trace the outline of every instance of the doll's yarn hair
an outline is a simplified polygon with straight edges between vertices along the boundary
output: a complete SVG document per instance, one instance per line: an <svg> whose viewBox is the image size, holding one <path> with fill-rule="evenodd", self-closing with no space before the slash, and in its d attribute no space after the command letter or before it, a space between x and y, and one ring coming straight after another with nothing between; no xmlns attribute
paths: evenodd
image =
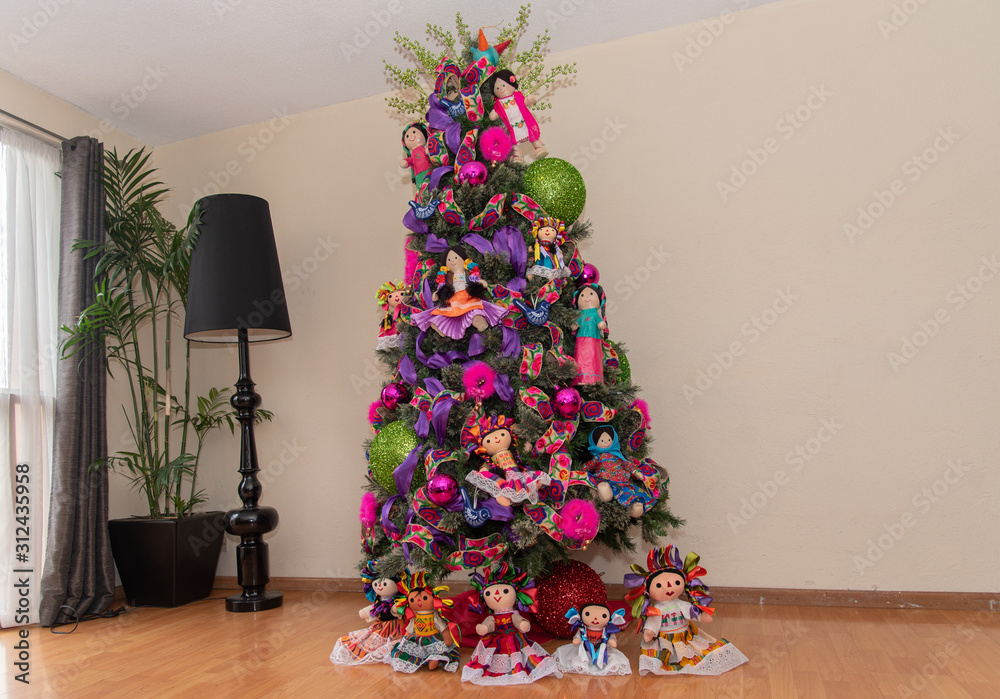
<svg viewBox="0 0 1000 699"><path fill-rule="evenodd" d="M598 607L607 611L609 619L606 628L609 634L617 633L627 626L622 615L622 610L612 612L608 605L604 603L595 602L581 605L578 610L575 606L570 608L565 615L570 627L571 631L575 633L578 629L587 627L583 621L583 613L585 609L592 607ZM616 623L616 618L621 621Z"/></svg>
<svg viewBox="0 0 1000 699"><path fill-rule="evenodd" d="M470 577L470 585L479 593L474 601L470 601L469 608L473 613L479 614L483 613L485 602L484 593L489 587L497 585L509 585L516 591L516 607L522 611L529 611L535 603L534 581L529 579L527 573L522 571L504 562L485 568L483 573L475 572Z"/></svg>
<svg viewBox="0 0 1000 699"><path fill-rule="evenodd" d="M578 286L572 297L572 306L578 309L578 302L580 294L586 289L592 289L598 295L600 302L599 308L602 319L607 323L606 312L606 296L602 286L595 283L589 283ZM605 338L608 334L607 327L603 332Z"/></svg>
<svg viewBox="0 0 1000 699"><path fill-rule="evenodd" d="M633 588L624 598L632 604L633 617L645 619L649 601L649 587L657 575L668 572L681 576L685 583L685 591L693 605L692 616L697 619L703 611L709 614L715 613L711 606L712 600L708 587L700 578L708 572L699 565L700 557L692 552L682 561L677 548L672 544L664 548L654 547L647 556L648 571L636 563L631 566L632 573L625 576L625 586Z"/></svg>
<svg viewBox="0 0 1000 699"><path fill-rule="evenodd" d="M564 222L554 217L539 217L532 224L532 234L534 238L534 260L536 263L540 260L541 254L540 248L541 244L538 239L539 232L543 228L550 227L556 230L556 238L553 243L555 250L554 260L557 267L563 264L562 256L559 250L559 246L565 243L566 231Z"/></svg>
<svg viewBox="0 0 1000 699"><path fill-rule="evenodd" d="M518 79L514 72L508 69L501 69L493 73L485 82L487 89L487 94L494 97L494 90L497 80L503 80L509 84L517 90L519 90L518 83Z"/></svg>
<svg viewBox="0 0 1000 699"><path fill-rule="evenodd" d="M397 280L386 282L380 286L376 294L377 301L380 307L384 309L388 307L388 302L389 296L396 292L409 292L409 287L407 283L397 279Z"/></svg>
<svg viewBox="0 0 1000 699"><path fill-rule="evenodd" d="M398 616L410 618L413 614L408 605L408 596L415 591L427 591L432 595L434 602L434 610L439 611L451 608L454 604L452 600L443 598L439 596L450 589L446 586L433 586L429 580L426 571L417 571L404 574L397 584L402 594L395 599L393 606Z"/></svg>
<svg viewBox="0 0 1000 699"><path fill-rule="evenodd" d="M403 129L401 139L403 146L407 156L411 155L410 149L406 146L405 139L406 133L412 128L417 128L427 140L428 136L428 130L426 125L422 122L413 122L409 124Z"/></svg>
<svg viewBox="0 0 1000 699"><path fill-rule="evenodd" d="M462 446L468 451L473 451L478 455L483 456L487 454L483 441L487 435L504 428L510 432L512 441L510 446L515 447L517 443L512 427L516 424L512 417L501 415L493 415L476 419L472 418L463 428L460 437Z"/></svg>
<svg viewBox="0 0 1000 699"><path fill-rule="evenodd" d="M377 561L373 559L367 561L362 569L360 576L363 583L363 590L367 599L372 602L378 602L380 599L374 589L373 584L376 580L383 579L390 579L398 585L400 581L400 576L388 576L379 574L377 570Z"/></svg>
<svg viewBox="0 0 1000 699"><path fill-rule="evenodd" d="M590 436L595 445L599 439L601 435L606 434L613 436L617 436L617 433L611 425L603 425L596 428L592 431Z"/></svg>

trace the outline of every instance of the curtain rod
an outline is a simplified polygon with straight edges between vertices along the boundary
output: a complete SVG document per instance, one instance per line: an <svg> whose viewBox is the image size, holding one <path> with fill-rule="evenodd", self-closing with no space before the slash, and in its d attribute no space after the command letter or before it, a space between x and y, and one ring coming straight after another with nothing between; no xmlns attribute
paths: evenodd
<svg viewBox="0 0 1000 699"><path fill-rule="evenodd" d="M69 140L62 136L18 116L2 109L0 109L0 114L1 114L18 122L56 139L61 142Z"/></svg>

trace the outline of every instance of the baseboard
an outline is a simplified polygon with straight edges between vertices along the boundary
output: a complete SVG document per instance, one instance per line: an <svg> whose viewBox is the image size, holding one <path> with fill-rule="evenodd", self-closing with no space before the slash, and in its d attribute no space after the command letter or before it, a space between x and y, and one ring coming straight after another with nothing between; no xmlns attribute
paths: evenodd
<svg viewBox="0 0 1000 699"><path fill-rule="evenodd" d="M979 611L1000 611L1000 596L988 593L904 591L807 589L728 587L719 586L710 588L715 603L799 606L921 609ZM272 577L268 589L296 591L362 592L362 583L356 578L324 578ZM235 576L217 576L215 589L239 589ZM610 599L623 599L626 589L622 584L609 584L607 588ZM460 593L471 589L466 581L445 581L451 593Z"/></svg>

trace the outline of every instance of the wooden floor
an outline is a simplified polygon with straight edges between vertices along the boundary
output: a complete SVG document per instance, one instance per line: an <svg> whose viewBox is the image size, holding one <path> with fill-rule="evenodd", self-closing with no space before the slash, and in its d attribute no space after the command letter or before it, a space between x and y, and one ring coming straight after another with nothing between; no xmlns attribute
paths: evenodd
<svg viewBox="0 0 1000 699"><path fill-rule="evenodd" d="M28 627L30 686L15 681L18 629L0 631L4 683L0 695L13 697L393 697L446 699L452 696L496 696L498 690L461 683L459 674L422 670L410 676L395 673L387 666L337 667L327 659L338 636L362 626L356 611L365 603L360 593L287 591L283 608L256 614L228 614L221 600L206 600L176 609L140 608L118 618L85 622L71 635L54 635L47 629ZM947 611L855 609L721 604L715 622L706 630L727 638L750 658L750 663L719 677L625 677L605 679L568 675L501 693L510 696L539 697L677 697L863 699L869 697L1000 698L1000 614ZM630 630L620 637L620 647L637 668L638 639ZM472 651L462 649L462 660L467 661ZM550 652L565 641L546 644Z"/></svg>

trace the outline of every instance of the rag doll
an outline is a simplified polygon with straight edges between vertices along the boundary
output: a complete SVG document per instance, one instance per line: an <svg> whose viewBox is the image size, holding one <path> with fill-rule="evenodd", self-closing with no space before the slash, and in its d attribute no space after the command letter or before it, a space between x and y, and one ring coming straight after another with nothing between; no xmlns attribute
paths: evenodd
<svg viewBox="0 0 1000 699"><path fill-rule="evenodd" d="M427 581L425 571L406 574L398 585L404 596L396 601L397 614L404 615L408 621L404 635L392 648L385 660L397 672L412 673L424 665L432 671L440 665L448 672L456 672L460 658L455 644L457 627L445 621L440 612L451 607L453 603L450 599L443 599L438 595L447 591L447 587L433 587Z"/></svg>
<svg viewBox="0 0 1000 699"><path fill-rule="evenodd" d="M483 613L482 603L490 612L476 628L476 632L482 637L475 649L469 663L463 668L462 679L479 685L506 685L529 684L549 675L562 676L554 660L539 644L528 641L523 634L530 630L530 622L519 614L517 610L528 611L534 604L534 589L532 581L527 580L527 575L504 562L486 569L483 574L475 573L470 577L470 583L479 594L476 600L470 604L470 610L478 614Z"/></svg>
<svg viewBox="0 0 1000 699"><path fill-rule="evenodd" d="M479 268L468 256L463 246L452 246L441 255L440 266L436 279L437 289L434 296L438 306L413 314L411 322L422 330L432 328L442 336L457 340L462 339L467 329L472 326L479 332L496 325L509 311L505 307L483 300L486 290L479 276Z"/></svg>
<svg viewBox="0 0 1000 699"><path fill-rule="evenodd" d="M411 168L411 180L419 189L432 171L432 164L428 155L426 147L428 139L428 131L426 125L421 122L413 122L404 129L402 136L402 143L407 156L400 161L400 168Z"/></svg>
<svg viewBox="0 0 1000 699"><path fill-rule="evenodd" d="M482 467L467 474L466 479L478 488L492 495L498 504L506 507L514 503L527 501L535 505L539 501L538 488L550 484L551 479L548 473L523 469L511 447L517 446L512 429L514 422L511 418L496 415L482 418L464 428L461 435L462 444L468 450L473 450L484 459Z"/></svg>
<svg viewBox="0 0 1000 699"><path fill-rule="evenodd" d="M527 141L535 148L533 154L536 159L544 158L548 152L541 140L539 127L529 108L538 100L532 95L524 96L518 89L519 80L512 71L505 69L494 72L486 82L487 92L495 97L493 109L489 115L491 120L501 119L513 144L517 144Z"/></svg>
<svg viewBox="0 0 1000 699"><path fill-rule="evenodd" d="M717 640L700 629L694 622L709 623L714 615L708 588L700 578L707 572L698 565L700 557L690 552L683 563L675 546L652 548L647 557L648 571L635 563L631 567L633 572L625 576L625 586L633 589L624 598L632 603L633 616L640 620L637 632L642 634L639 668L639 674L675 675L680 674L719 675L748 661L745 655L725 639Z"/></svg>
<svg viewBox="0 0 1000 699"><path fill-rule="evenodd" d="M621 610L612 613L607 605L600 603L582 605L579 611L572 607L565 615L574 633L572 643L559 647L553 656L562 672L601 676L612 675L631 675L630 664L626 656L618 649L615 635L627 625Z"/></svg>
<svg viewBox="0 0 1000 699"><path fill-rule="evenodd" d="M529 251L529 260L530 266L527 271L527 278L530 279L534 276L541 276L549 279L569 277L570 272L565 263L560 247L565 241L566 235L565 224L558 219L550 217L540 217L532 223L532 232L534 239L533 249Z"/></svg>
<svg viewBox="0 0 1000 699"><path fill-rule="evenodd" d="M606 298L602 287L596 284L588 283L579 287L573 297L573 306L579 311L576 321L570 326L576 333L574 357L578 367L577 383L582 384L603 383L604 347L603 339L607 334L608 325L605 315Z"/></svg>
<svg viewBox="0 0 1000 699"><path fill-rule="evenodd" d="M379 334L376 350L386 350L400 347L402 338L399 332L398 323L400 315L404 309L406 297L409 292L407 285L400 280L387 282L380 287L376 296L379 305L384 311L384 316L379 326Z"/></svg>
<svg viewBox="0 0 1000 699"><path fill-rule="evenodd" d="M589 439L589 448L592 458L584 464L596 486L600 499L606 503L613 499L625 507L633 518L638 518L655 503L656 498L632 480L644 481L644 475L636 471L637 462L626 459L621 453L618 434L611 425L602 425L591 432Z"/></svg>
<svg viewBox="0 0 1000 699"><path fill-rule="evenodd" d="M359 616L370 624L367 628L351 632L337 641L330 657L332 663L346 665L356 665L383 662L392 647L403 635L404 626L395 609L394 604L398 595L398 577L380 577L375 570L376 561L369 560L361 574L365 596L372 604L360 609Z"/></svg>

